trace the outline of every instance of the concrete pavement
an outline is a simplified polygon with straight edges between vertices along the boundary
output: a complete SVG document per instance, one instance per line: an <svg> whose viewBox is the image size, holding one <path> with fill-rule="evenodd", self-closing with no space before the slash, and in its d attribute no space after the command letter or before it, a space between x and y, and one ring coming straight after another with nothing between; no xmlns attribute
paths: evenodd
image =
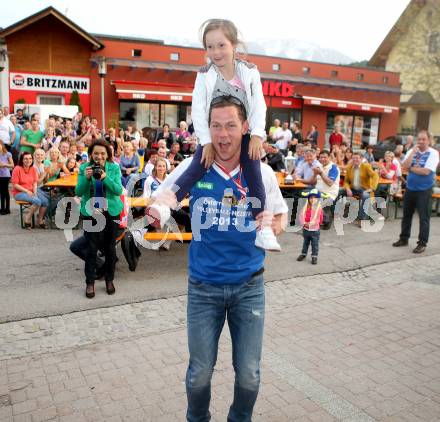
<svg viewBox="0 0 440 422"><path fill-rule="evenodd" d="M276 422L287 421L438 421L440 413L440 266L439 254L337 273L292 278L266 283L267 306L261 389L255 410L254 421ZM187 358L185 323L186 296L169 298L78 312L60 316L0 324L0 422L70 421L183 421L186 403L184 381ZM225 328L222 338L218 363L214 374L212 408L214 421L225 421L232 394L233 376L230 339Z"/></svg>

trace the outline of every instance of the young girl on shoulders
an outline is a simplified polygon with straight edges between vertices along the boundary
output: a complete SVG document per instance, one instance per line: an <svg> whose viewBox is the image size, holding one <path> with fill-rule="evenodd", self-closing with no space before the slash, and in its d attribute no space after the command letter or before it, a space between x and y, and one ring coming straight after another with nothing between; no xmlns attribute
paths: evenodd
<svg viewBox="0 0 440 422"><path fill-rule="evenodd" d="M198 72L193 93L192 110L192 119L195 131L200 144L190 166L176 181L177 190L176 197L179 202L183 199L197 181L202 178L214 160L214 151L211 141L209 126L209 115L212 102L221 97L232 97L244 105L250 128L250 134L243 137L240 161L243 173L249 189L249 197L258 198L262 206L251 208L254 219L265 207L265 193L260 168L260 152L265 131L266 105L262 89L260 74L255 65L242 60L238 58L237 49L241 42L238 37L238 30L231 21L222 19L210 19L202 25L201 30L203 46L206 51L209 61L208 65L202 67ZM277 251L281 249L270 227L264 227L258 231L255 244L263 249ZM160 215L161 224L169 218L169 213L164 206L153 204L152 209L156 208L156 213Z"/></svg>

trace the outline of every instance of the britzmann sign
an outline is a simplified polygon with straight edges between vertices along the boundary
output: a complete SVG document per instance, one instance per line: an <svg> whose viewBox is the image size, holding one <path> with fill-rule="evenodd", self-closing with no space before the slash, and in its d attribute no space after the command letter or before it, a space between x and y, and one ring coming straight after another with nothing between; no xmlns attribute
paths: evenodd
<svg viewBox="0 0 440 422"><path fill-rule="evenodd" d="M35 74L19 73L14 73L10 72L10 89L33 91L56 92L70 93L75 90L81 94L89 94L90 90L90 79L82 77L72 77L56 75Z"/></svg>

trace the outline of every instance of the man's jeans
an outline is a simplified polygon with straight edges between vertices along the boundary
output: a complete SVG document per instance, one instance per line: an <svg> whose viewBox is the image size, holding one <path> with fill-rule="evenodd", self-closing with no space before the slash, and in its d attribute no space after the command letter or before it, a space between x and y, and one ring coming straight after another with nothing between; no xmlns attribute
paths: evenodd
<svg viewBox="0 0 440 422"><path fill-rule="evenodd" d="M403 215L400 238L406 241L410 238L412 221L414 213L417 209L419 216L419 230L418 243L425 247L428 243L430 227L430 219L432 196L432 189L421 191L412 191L408 189L405 192L403 200Z"/></svg>
<svg viewBox="0 0 440 422"><path fill-rule="evenodd" d="M371 202L370 198L371 196L370 192L366 192L362 189L356 190L358 189L352 189L352 192L353 196L356 196L360 198L359 212L358 216L360 220L367 220L369 216L371 208ZM367 213L364 209L364 205L367 200Z"/></svg>
<svg viewBox="0 0 440 422"><path fill-rule="evenodd" d="M219 339L226 317L228 322L232 343L232 357L235 374L234 399L228 414L228 422L246 422L251 421L253 408L258 394L260 381L260 366L264 321L265 297L263 276L261 274L251 278L248 282L237 286L233 285L212 285L189 280L187 316L188 332L188 341L190 358L186 376L186 384L188 404L187 415L187 422L208 422L211 417L209 410L211 394L211 380L217 357Z"/></svg>
<svg viewBox="0 0 440 422"><path fill-rule="evenodd" d="M312 252L311 256L314 257L318 257L319 248L320 230L312 231L306 230L308 229L303 229L303 245L301 254L306 256L309 248L310 243L311 245Z"/></svg>

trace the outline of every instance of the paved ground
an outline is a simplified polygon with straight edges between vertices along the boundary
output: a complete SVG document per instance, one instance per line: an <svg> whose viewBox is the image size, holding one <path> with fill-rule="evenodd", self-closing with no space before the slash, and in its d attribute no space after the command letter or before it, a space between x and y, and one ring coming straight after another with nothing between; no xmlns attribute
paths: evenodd
<svg viewBox="0 0 440 422"><path fill-rule="evenodd" d="M287 421L439 421L440 408L440 255L435 255L338 273L300 277L267 283L267 311L262 371L262 385L255 412L254 421L276 422ZM84 311L58 316L0 324L0 422L73 421L184 421L185 402L184 377L187 358L185 323L186 296L169 298ZM212 408L214 421L225 421L232 394L233 376L230 359L231 350L229 338L225 329L218 364L214 375Z"/></svg>
<svg viewBox="0 0 440 422"><path fill-rule="evenodd" d="M19 228L18 211L15 207L11 216L0 216L0 255L5 265L0 265L0 322L53 315L60 315L75 311L177 296L184 294L186 290L187 245L175 244L169 252L156 252L144 250L136 273L130 272L120 250L115 283L117 292L113 297L105 294L103 283L99 284L95 300L85 300L83 266L82 262L71 254L63 232L59 230L44 231L35 229L32 233ZM295 258L299 254L303 238L297 233L284 233L281 238L283 253L269 255L266 261L266 281L282 280L303 275L324 274L355 269L379 263L396 261L413 257L410 248L391 248L391 243L396 240L400 227L400 220L386 220L383 230L376 233L367 233L352 225L344 226L344 235L338 236L334 228L321 234L320 256L318 265L312 266L310 262L297 265ZM431 240L426 254L434 254L440 250L440 218L435 216L432 220ZM413 238L410 245L416 246ZM77 237L81 232L75 231Z"/></svg>

